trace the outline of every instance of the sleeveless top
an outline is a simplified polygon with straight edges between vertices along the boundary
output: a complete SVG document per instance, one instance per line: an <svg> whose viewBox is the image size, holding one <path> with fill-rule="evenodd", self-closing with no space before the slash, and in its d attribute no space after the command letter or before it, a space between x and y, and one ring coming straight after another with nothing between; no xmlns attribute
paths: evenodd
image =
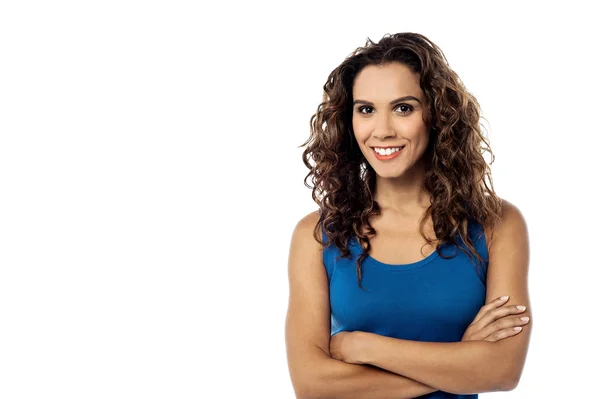
<svg viewBox="0 0 600 399"><path fill-rule="evenodd" d="M455 254L454 258L444 259L435 251L427 257L411 264L385 264L369 256L362 261L362 285L365 291L358 286L356 262L363 250L354 236L349 242L351 259L341 258L341 253L333 244L323 250L323 261L329 281L329 291L331 314L331 336L342 331L363 331L405 340L436 342L459 342L468 326L485 303L488 256L483 226L470 220L468 228L468 233L476 249L484 261L482 266L476 266L478 259L469 257L454 244L444 244L438 248L444 256ZM478 394L460 395L437 390L418 398L478 398ZM468 248L457 234L457 243L469 252ZM329 240L322 229L323 240L326 244Z"/></svg>

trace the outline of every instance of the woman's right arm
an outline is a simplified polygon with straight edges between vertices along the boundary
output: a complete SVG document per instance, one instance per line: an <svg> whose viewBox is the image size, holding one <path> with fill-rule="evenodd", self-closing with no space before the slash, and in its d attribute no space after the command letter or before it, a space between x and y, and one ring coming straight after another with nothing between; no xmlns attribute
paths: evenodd
<svg viewBox="0 0 600 399"><path fill-rule="evenodd" d="M350 364L331 358L329 350L330 334L330 322L329 287L327 275L322 260L321 245L314 239L313 232L320 216L316 211L299 220L293 232L290 247L288 268L289 286L289 299L285 330L285 335L288 366L293 387L298 399L335 398L352 399L392 399L413 398L438 390L419 382L369 365Z"/></svg>

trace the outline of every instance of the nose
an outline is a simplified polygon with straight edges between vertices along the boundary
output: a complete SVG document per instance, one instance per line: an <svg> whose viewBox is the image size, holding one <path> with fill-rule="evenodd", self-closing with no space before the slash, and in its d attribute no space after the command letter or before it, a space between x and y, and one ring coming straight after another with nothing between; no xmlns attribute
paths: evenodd
<svg viewBox="0 0 600 399"><path fill-rule="evenodd" d="M379 140L383 140L387 137L395 137L396 134L391 123L391 117L387 116L380 116L377 121L373 134L373 136Z"/></svg>
<svg viewBox="0 0 600 399"><path fill-rule="evenodd" d="M378 139L383 141L386 137L394 137L397 135L391 130L380 131L378 133L374 133L373 136L374 137Z"/></svg>

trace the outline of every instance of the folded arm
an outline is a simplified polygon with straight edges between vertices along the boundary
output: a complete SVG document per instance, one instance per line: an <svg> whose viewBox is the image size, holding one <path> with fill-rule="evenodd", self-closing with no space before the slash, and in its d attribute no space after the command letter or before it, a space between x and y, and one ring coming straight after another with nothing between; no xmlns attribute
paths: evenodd
<svg viewBox="0 0 600 399"><path fill-rule="evenodd" d="M520 380L528 349L532 326L531 307L529 299L527 284L529 257L528 235L525 221L519 209L504 199L502 220L494 231L486 231L489 259L486 288L486 303L502 295L510 295L510 299L505 305L524 305L528 308L519 316L529 316L530 320L520 333L497 342L479 341L457 342L421 342L397 339L364 332L351 332L347 339L351 344L346 346L354 349L346 352L347 361L359 364L371 364L415 380L447 392L465 394L514 389Z"/></svg>
<svg viewBox="0 0 600 399"><path fill-rule="evenodd" d="M397 339L364 332L356 332L356 339L360 341L360 348L356 362L360 364L370 364L410 378L419 381L443 391L458 394L470 394L508 390L510 383L506 370L502 365L503 354L500 347L495 347L493 343L485 341L451 342L423 342Z"/></svg>
<svg viewBox="0 0 600 399"><path fill-rule="evenodd" d="M313 351L304 352L296 351L291 348L288 357L293 365L290 369L296 393L298 399L314 399L318 398L329 399L405 399L418 397L438 390L412 379L369 365L350 364L345 362L333 359L324 351L318 348Z"/></svg>

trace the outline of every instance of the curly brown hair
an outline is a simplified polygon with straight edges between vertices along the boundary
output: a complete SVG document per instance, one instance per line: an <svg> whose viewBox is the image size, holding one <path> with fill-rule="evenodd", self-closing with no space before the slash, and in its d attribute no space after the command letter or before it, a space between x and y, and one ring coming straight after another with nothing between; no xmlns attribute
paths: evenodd
<svg viewBox="0 0 600 399"><path fill-rule="evenodd" d="M486 151L491 155L491 166L495 156L482 132L480 122L480 107L474 96L468 92L456 72L451 69L441 49L422 34L406 33L387 34L376 44L368 38L364 47L359 47L331 72L324 86L323 100L310 120L310 137L300 147L306 146L302 158L309 171L303 183L312 190L312 198L319 205L320 217L314 231L314 237L323 246L321 230L328 236L328 244L339 248L342 257L349 258L351 253L347 246L353 234L363 249L356 265L358 284L362 290L362 262L369 254L371 247L368 236L376 233L370 222L370 217L381 214L381 208L373 196L376 174L360 150L353 133L352 122L352 90L355 78L362 69L370 65L382 66L392 62L399 62L418 75L420 86L426 98L423 117L430 134L429 144L423 156L425 164L424 189L431 193L432 201L420 222L420 233L429 245L434 241L425 236L422 226L430 215L437 240L441 244L435 249L442 258L449 259L439 252L443 243L457 245L456 233L468 247L470 254L461 247L470 259L474 253L481 266L482 260L468 234L468 224L472 221L491 228L500 220L502 201L494 192L490 169L483 156ZM306 182L311 177L312 186Z"/></svg>

